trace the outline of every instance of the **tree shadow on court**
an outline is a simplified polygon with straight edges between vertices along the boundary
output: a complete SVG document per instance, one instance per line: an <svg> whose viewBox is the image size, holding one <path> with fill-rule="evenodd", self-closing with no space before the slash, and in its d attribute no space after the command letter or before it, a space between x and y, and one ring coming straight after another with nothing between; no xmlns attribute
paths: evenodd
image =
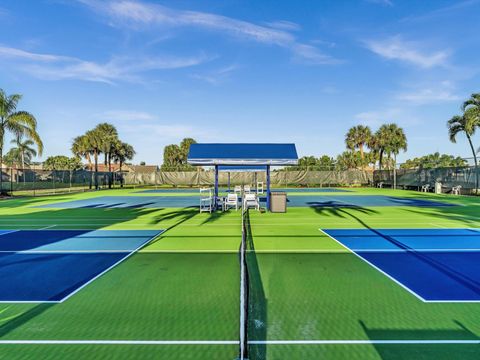
<svg viewBox="0 0 480 360"><path fill-rule="evenodd" d="M0 338L4 337L4 336L27 323L31 320L43 313L54 306L56 304L48 303L41 303L37 305L29 305L33 306L26 311L21 310L16 313L10 314L8 316L8 320L6 321L2 319L2 313L8 310L12 306L4 304L0 308Z"/></svg>
<svg viewBox="0 0 480 360"><path fill-rule="evenodd" d="M247 275L249 284L248 289L247 330L248 340L267 341L267 301L258 262L250 221L249 213L247 211L245 223L246 231L246 249ZM267 357L267 348L265 344L248 345L248 358L251 360L265 360Z"/></svg>
<svg viewBox="0 0 480 360"><path fill-rule="evenodd" d="M333 202L307 202L308 206L313 209L319 215L323 215L334 216L342 218L350 218L354 220L363 226L368 228L368 225L357 215L375 215L380 213L373 209L368 208L354 205L344 204L340 205L336 202L332 201Z"/></svg>
<svg viewBox="0 0 480 360"><path fill-rule="evenodd" d="M436 222L437 219L441 221L445 220L450 221L455 221L464 226L469 227L479 227L480 223L480 218L479 214L480 206L477 205L473 206L442 207L429 209L423 209L421 210L413 208L406 208L405 211L422 217L427 216L434 217Z"/></svg>
<svg viewBox="0 0 480 360"><path fill-rule="evenodd" d="M372 344L380 358L384 360L420 359L443 360L459 359L466 360L480 359L480 348L478 343L466 344L431 344L426 343L420 344L409 343L407 344L384 344L376 342ZM426 328L410 329L371 328L367 326L365 321L359 320L359 323L365 333L371 341L386 340L404 340L408 341L429 340L439 340L478 341L480 338L460 322L456 320L452 320L452 327L445 329L430 329Z"/></svg>
<svg viewBox="0 0 480 360"><path fill-rule="evenodd" d="M437 260L434 255L422 252L408 246L391 236L387 235L376 229L369 226L366 222L356 215L351 212L348 212L340 208L333 207L326 210L318 207L316 209L317 213L328 211L338 214L343 217L346 215L354 219L364 227L368 229L377 236L382 238L391 244L395 246L395 248L406 251L411 256L433 268L447 277L469 289L476 294L480 294L480 284L477 280L466 275L454 268L445 264L441 261ZM359 209L355 208L356 211L359 211L364 214L374 212L372 209Z"/></svg>

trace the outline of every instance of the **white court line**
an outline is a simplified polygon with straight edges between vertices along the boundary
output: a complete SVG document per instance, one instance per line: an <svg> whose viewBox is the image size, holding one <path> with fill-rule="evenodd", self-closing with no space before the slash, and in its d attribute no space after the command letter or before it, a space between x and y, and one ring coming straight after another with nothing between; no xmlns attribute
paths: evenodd
<svg viewBox="0 0 480 360"><path fill-rule="evenodd" d="M434 223L430 223L430 225L441 228L447 228L447 227Z"/></svg>
<svg viewBox="0 0 480 360"><path fill-rule="evenodd" d="M480 344L480 340L264 340L266 341L258 340L249 341L249 344L256 345L263 345L261 344L270 345L343 345L384 344L393 344L391 345L400 344L408 345L423 344Z"/></svg>
<svg viewBox="0 0 480 360"><path fill-rule="evenodd" d="M238 345L239 340L0 340L0 345ZM395 345L399 344L406 345L429 344L433 345L452 344L456 344L475 345L480 344L480 340L253 340L247 342L252 345L370 345L374 344Z"/></svg>
<svg viewBox="0 0 480 360"><path fill-rule="evenodd" d="M236 345L240 342L237 340L0 340L0 345L10 344L11 345L21 345L25 344L30 345L103 345Z"/></svg>
<svg viewBox="0 0 480 360"><path fill-rule="evenodd" d="M1 236L13 233L20 231L21 230L16 229L14 230L9 231L2 233L0 233L0 237Z"/></svg>
<svg viewBox="0 0 480 360"><path fill-rule="evenodd" d="M426 300L409 288L381 269L362 257L354 251L349 248L345 245L330 235L320 228L318 230L336 242L356 256L363 261L368 264L381 273L406 290L417 298L423 302L427 302Z"/></svg>
<svg viewBox="0 0 480 360"><path fill-rule="evenodd" d="M138 253L138 252L142 247L146 246L156 238L165 232L165 230L159 230L158 233L150 238L134 250L129 250L128 252L124 252L120 251L120 253L126 253L126 256L123 257L118 261L94 277L70 293L60 300L56 301L43 300L39 301L8 301L4 300L0 301L0 303L36 303L34 304L43 303L62 303L74 295L88 285L124 261L134 254ZM41 253L43 252L37 251L26 251L22 253ZM57 253L52 251L46 251L43 253ZM12 251L7 251L8 253L12 253ZM107 251L110 252L116 252L114 251ZM71 252L64 252L67 253L73 253ZM14 233L19 230L15 230ZM103 252L102 250L97 252Z"/></svg>
<svg viewBox="0 0 480 360"><path fill-rule="evenodd" d="M480 303L480 300L427 300L423 298L405 285L394 278L361 256L355 251L349 248L345 245L330 235L320 228L319 229L320 231L339 244L345 248L360 259L362 260L390 279L416 297L420 300L425 303Z"/></svg>
<svg viewBox="0 0 480 360"><path fill-rule="evenodd" d="M40 230L45 230L58 226L56 225L49 225L51 226L47 226L39 229Z"/></svg>
<svg viewBox="0 0 480 360"><path fill-rule="evenodd" d="M150 239L143 243L135 249L133 250L124 257L88 281L79 287L59 301L61 303L62 303L77 293L103 275L136 253L142 248L146 246L156 238L161 235L166 231L164 230L160 230L157 234L151 237Z"/></svg>

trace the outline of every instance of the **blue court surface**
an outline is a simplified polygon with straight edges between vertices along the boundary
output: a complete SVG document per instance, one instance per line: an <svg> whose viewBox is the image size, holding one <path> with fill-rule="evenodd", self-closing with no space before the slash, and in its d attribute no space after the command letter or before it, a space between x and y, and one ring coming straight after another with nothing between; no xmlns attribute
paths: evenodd
<svg viewBox="0 0 480 360"><path fill-rule="evenodd" d="M471 302L480 301L480 231L473 229L329 229L324 232L409 291L424 301L441 302Z"/></svg>
<svg viewBox="0 0 480 360"><path fill-rule="evenodd" d="M185 193L199 193L199 189L197 188L182 188L178 189L150 189L135 191L132 193L156 193L167 194L172 193L170 194Z"/></svg>
<svg viewBox="0 0 480 360"><path fill-rule="evenodd" d="M199 196L195 195L189 196L108 196L43 205L37 207L46 208L128 208L132 209L139 208L175 208L198 207L199 201ZM310 207L314 208L329 207L361 207L384 206L406 206L429 207L452 206L451 204L434 201L376 195L341 195L337 196L333 195L325 196L310 195L302 196L288 196L288 206L293 207ZM260 201L265 202L266 196L261 196Z"/></svg>
<svg viewBox="0 0 480 360"><path fill-rule="evenodd" d="M125 259L157 236L163 232L156 230L93 230L23 230L15 231L0 230L0 302L62 302L87 284Z"/></svg>
<svg viewBox="0 0 480 360"><path fill-rule="evenodd" d="M105 196L94 198L42 205L41 208L128 208L132 209L139 208L175 208L198 207L199 203L199 196Z"/></svg>
<svg viewBox="0 0 480 360"><path fill-rule="evenodd" d="M321 207L373 207L377 206L381 207L386 206L405 206L430 207L453 206L450 204L436 201L424 200L413 198L404 198L379 195L343 195L337 196L333 195L327 196L294 196L288 197L288 206L301 207L310 207L314 208Z"/></svg>

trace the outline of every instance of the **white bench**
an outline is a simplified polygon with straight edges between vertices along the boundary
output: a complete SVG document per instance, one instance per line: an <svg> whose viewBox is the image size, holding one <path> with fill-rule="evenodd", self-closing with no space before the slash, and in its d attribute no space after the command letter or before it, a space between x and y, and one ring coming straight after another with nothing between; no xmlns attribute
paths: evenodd
<svg viewBox="0 0 480 360"><path fill-rule="evenodd" d="M421 191L424 192L429 192L431 187L430 184L424 184L423 186L422 184Z"/></svg>
<svg viewBox="0 0 480 360"><path fill-rule="evenodd" d="M460 195L462 186L460 185L452 187L452 194L456 195Z"/></svg>

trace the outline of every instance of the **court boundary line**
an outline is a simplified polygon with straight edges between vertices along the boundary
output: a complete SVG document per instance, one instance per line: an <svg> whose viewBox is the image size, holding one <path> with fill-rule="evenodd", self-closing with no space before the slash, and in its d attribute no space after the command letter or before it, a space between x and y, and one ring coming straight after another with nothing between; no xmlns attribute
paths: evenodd
<svg viewBox="0 0 480 360"><path fill-rule="evenodd" d="M0 340L0 345L238 345L239 340ZM377 344L386 345L423 345L427 344L434 345L475 345L480 344L480 340L427 340L399 340L395 339L387 340L351 340L348 339L344 340L252 340L248 341L248 345L373 345Z"/></svg>
<svg viewBox="0 0 480 360"><path fill-rule="evenodd" d="M324 231L323 229L319 228L321 232L345 248L350 252L368 264L403 288L423 302L426 303L480 303L480 300L427 300L422 297L414 291L384 271L361 256L355 251L351 249L339 241L335 238ZM366 253L369 250L365 250Z"/></svg>
<svg viewBox="0 0 480 360"><path fill-rule="evenodd" d="M156 238L161 235L166 231L162 229L156 234L147 240L135 249L106 269L98 274L94 277L67 295L58 302L63 303L64 302L74 295L109 271L121 263L126 260L134 254L135 254L142 248L146 246Z"/></svg>
<svg viewBox="0 0 480 360"><path fill-rule="evenodd" d="M427 302L425 299L412 290L384 271L378 267L362 257L354 251L326 232L323 229L319 228L319 231L330 238L353 254L358 258L360 259L369 265L388 278L417 298L423 302Z"/></svg>
<svg viewBox="0 0 480 360"><path fill-rule="evenodd" d="M0 304L38 304L45 303L58 304L64 302L77 293L82 290L87 286L114 268L119 265L133 255L138 253L140 249L146 246L159 236L163 234L167 230L161 229L158 233L148 239L138 247L134 249L129 251L126 255L116 262L83 284L67 295L63 298L59 300L42 300L38 301L32 300L11 301L1 300Z"/></svg>

